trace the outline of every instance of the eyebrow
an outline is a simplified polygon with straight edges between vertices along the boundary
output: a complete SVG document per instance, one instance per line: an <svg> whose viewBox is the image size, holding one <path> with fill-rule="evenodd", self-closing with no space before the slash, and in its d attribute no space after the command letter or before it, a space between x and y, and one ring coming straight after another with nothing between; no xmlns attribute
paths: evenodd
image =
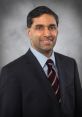
<svg viewBox="0 0 82 117"><path fill-rule="evenodd" d="M37 26L46 26L42 24L37 24L35 25L36 28ZM48 25L48 28L49 26L58 26L56 24L50 24ZM47 27L47 26L46 27Z"/></svg>
<svg viewBox="0 0 82 117"><path fill-rule="evenodd" d="M48 26L58 26L55 24L51 24Z"/></svg>

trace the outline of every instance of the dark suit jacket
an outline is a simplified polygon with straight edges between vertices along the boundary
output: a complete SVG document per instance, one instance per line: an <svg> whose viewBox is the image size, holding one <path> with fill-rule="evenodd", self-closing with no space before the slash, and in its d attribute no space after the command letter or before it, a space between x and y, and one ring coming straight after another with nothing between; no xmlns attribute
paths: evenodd
<svg viewBox="0 0 82 117"><path fill-rule="evenodd" d="M55 53L56 60L59 76L60 81L61 99L61 104L58 103L56 98L50 85L49 81L48 81L44 72L38 61L35 57L29 49L28 52L24 55L11 63L2 68L2 70L0 78L0 117L80 117L80 113L82 117L82 93L79 78L76 64L74 60L70 58L57 53Z"/></svg>

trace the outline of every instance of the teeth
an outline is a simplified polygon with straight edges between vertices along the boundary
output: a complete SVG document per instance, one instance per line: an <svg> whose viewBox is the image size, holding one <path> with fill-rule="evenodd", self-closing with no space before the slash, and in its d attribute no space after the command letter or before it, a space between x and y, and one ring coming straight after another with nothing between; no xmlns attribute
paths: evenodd
<svg viewBox="0 0 82 117"><path fill-rule="evenodd" d="M46 42L51 42L51 40L43 40Z"/></svg>
<svg viewBox="0 0 82 117"><path fill-rule="evenodd" d="M42 39L42 42L47 43L52 43L54 41L51 39Z"/></svg>
<svg viewBox="0 0 82 117"><path fill-rule="evenodd" d="M51 39L47 39L49 40L43 40L46 41L51 41Z"/></svg>
<svg viewBox="0 0 82 117"><path fill-rule="evenodd" d="M51 42L49 40L47 41L43 41L46 42Z"/></svg>
<svg viewBox="0 0 82 117"><path fill-rule="evenodd" d="M44 40L43 43L48 44L52 43L52 41L50 40Z"/></svg>

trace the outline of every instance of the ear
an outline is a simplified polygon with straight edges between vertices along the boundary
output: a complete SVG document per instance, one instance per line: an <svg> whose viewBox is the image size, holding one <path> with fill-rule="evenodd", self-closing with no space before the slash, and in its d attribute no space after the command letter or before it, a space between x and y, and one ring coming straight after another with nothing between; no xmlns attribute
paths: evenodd
<svg viewBox="0 0 82 117"><path fill-rule="evenodd" d="M57 29L57 36L59 32L58 26Z"/></svg>
<svg viewBox="0 0 82 117"><path fill-rule="evenodd" d="M26 28L26 33L29 37L30 29L30 28Z"/></svg>
<svg viewBox="0 0 82 117"><path fill-rule="evenodd" d="M57 28L57 36L59 32L59 31Z"/></svg>

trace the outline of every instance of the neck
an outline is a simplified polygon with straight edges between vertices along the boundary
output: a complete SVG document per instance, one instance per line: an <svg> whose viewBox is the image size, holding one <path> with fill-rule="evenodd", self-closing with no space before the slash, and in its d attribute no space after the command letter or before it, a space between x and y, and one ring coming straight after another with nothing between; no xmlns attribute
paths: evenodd
<svg viewBox="0 0 82 117"><path fill-rule="evenodd" d="M52 54L53 50L45 50L47 51L41 50L43 51L39 50L41 51L37 50L39 52L48 58L50 58L50 57Z"/></svg>
<svg viewBox="0 0 82 117"><path fill-rule="evenodd" d="M35 49L36 48L32 47L33 48L37 51L39 52L48 58L50 58L51 54L52 56L53 49L51 50L45 50L47 51Z"/></svg>
<svg viewBox="0 0 82 117"><path fill-rule="evenodd" d="M41 53L43 54L48 58L50 58L51 54L52 56L53 49L52 51L48 51Z"/></svg>

